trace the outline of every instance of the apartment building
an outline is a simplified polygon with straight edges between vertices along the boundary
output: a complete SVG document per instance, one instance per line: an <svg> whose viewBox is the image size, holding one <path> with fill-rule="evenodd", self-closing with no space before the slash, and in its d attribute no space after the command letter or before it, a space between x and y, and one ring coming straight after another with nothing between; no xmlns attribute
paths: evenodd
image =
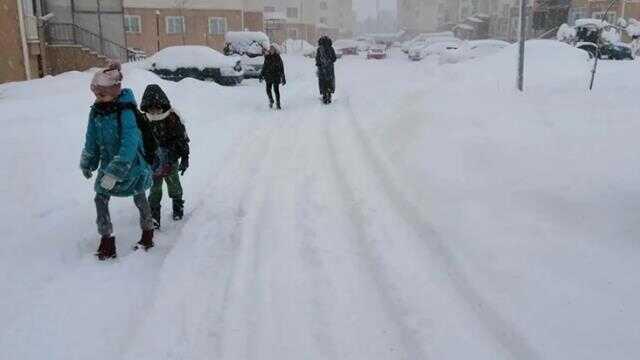
<svg viewBox="0 0 640 360"><path fill-rule="evenodd" d="M265 0L264 11L267 31L273 41L282 42L287 39L303 39L314 44L320 36L327 35L333 38L352 36L355 23L355 15L352 8L353 4L352 0Z"/></svg>
<svg viewBox="0 0 640 360"><path fill-rule="evenodd" d="M199 45L208 46L221 51L224 47L224 36L227 31L264 31L263 13L264 5L264 0L124 0L124 24L127 46L131 49L150 55L166 47L180 45Z"/></svg>
<svg viewBox="0 0 640 360"><path fill-rule="evenodd" d="M571 7L568 13L568 23L572 25L574 24L575 20L583 18L602 18L606 9L609 5L610 2L605 0L572 0ZM613 6L607 15L606 19L610 24L615 24L620 17L626 20L630 18L640 20L640 0L618 0Z"/></svg>
<svg viewBox="0 0 640 360"><path fill-rule="evenodd" d="M442 7L438 0L397 0L397 12L399 27L409 33L435 32L438 27L439 11Z"/></svg>
<svg viewBox="0 0 640 360"><path fill-rule="evenodd" d="M0 83L15 81L20 81L40 77L43 73L39 70L42 67L40 53L40 45L38 36L36 19L33 15L34 11L33 3L29 1L6 0L0 7L0 32L3 36L0 37Z"/></svg>

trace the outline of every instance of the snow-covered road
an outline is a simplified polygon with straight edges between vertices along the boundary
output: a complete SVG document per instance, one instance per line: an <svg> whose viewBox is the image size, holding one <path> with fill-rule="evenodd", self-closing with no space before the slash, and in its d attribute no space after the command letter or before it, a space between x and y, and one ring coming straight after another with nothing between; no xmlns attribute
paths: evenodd
<svg viewBox="0 0 640 360"><path fill-rule="evenodd" d="M90 256L96 244L91 188L76 168L90 97L85 73L0 88L2 113L9 114L0 162L17 166L1 170L2 232L7 235L0 253L0 359L258 360L309 359L630 359L640 357L640 313L635 307L640 297L638 209L637 171L614 168L611 162L632 163L640 159L627 151L640 124L623 118L633 106L626 97L614 97L610 114L623 120L603 125L597 112L579 113L567 103L588 97L560 80L546 93L534 86L528 99L503 89L495 78L481 84L460 66L441 67L435 62L409 63L398 54L384 62L369 62L361 58L345 59L338 65L338 97L331 107L319 104L311 60L287 56L289 85L284 89L284 112L268 111L261 86L251 80L239 88L222 88L189 80L176 84L161 82L186 120L192 140L192 167L184 178L188 213L182 223L166 223L151 254L134 253L128 248L138 237L136 212L129 200L115 202L113 215L120 256L114 263L98 263ZM126 80L138 95L155 76L130 68ZM639 64L628 63L604 69L603 81L610 86L615 75ZM468 84L493 87L498 88L481 94ZM521 123L512 122L515 109L524 113ZM628 87L640 90L637 80Z"/></svg>

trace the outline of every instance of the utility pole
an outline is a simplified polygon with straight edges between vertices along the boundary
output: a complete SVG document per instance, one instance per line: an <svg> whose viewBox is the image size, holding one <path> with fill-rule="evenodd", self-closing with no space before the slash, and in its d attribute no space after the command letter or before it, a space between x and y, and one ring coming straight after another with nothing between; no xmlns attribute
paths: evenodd
<svg viewBox="0 0 640 360"><path fill-rule="evenodd" d="M157 45L157 51L155 52L159 52L160 50L160 27L159 23L160 19L160 11L158 10L155 11L156 19L156 27Z"/></svg>
<svg viewBox="0 0 640 360"><path fill-rule="evenodd" d="M595 56L594 65L592 69L590 82L589 87L590 92L593 87L599 58L600 56L600 48L599 44L596 44L596 51ZM618 0L611 0L611 1L605 12L602 17L601 22L601 26L598 30L598 41L601 36L605 21L610 10L616 2Z"/></svg>
<svg viewBox="0 0 640 360"><path fill-rule="evenodd" d="M517 77L517 87L520 92L524 91L524 58L525 52L526 30L526 0L520 0L520 8L519 19L520 23L519 42L518 72Z"/></svg>

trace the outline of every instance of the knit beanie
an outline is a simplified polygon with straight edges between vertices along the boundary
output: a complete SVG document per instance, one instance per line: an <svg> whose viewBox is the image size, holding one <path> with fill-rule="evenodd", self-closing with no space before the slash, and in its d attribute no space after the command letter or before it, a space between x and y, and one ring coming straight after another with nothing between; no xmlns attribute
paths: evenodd
<svg viewBox="0 0 640 360"><path fill-rule="evenodd" d="M108 68L95 74L91 83L91 90L95 93L101 93L116 97L120 95L121 89L121 85L123 77L121 71L121 65L117 62L111 62L108 67Z"/></svg>

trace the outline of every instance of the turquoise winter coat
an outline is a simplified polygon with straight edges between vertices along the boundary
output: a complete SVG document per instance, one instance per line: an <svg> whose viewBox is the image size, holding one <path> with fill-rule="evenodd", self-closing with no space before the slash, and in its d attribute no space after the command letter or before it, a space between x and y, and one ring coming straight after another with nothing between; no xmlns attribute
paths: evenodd
<svg viewBox="0 0 640 360"><path fill-rule="evenodd" d="M135 115L132 110L126 109L121 111L121 126L118 125L118 111L114 108L109 111L100 110L94 105L90 113L86 135L85 145L82 151L80 169L94 171L99 169L94 187L96 192L101 194L119 197L127 197L143 193L152 186L153 181L151 168L143 158L144 150L142 137L137 125ZM136 105L134 95L130 89L123 89L116 102L121 105L130 103ZM119 180L110 192L100 186L104 174L110 174Z"/></svg>

